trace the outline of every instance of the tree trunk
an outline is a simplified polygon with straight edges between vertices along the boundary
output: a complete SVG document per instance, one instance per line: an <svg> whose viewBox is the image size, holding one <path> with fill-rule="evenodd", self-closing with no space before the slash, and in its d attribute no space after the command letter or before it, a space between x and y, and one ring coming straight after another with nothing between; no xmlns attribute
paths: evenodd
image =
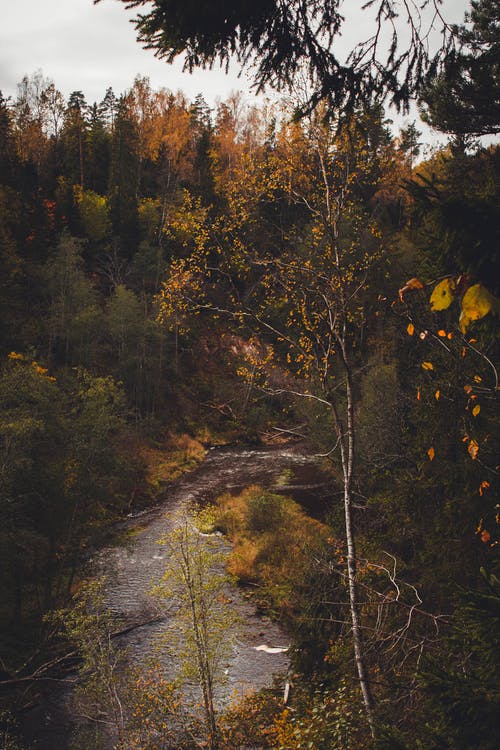
<svg viewBox="0 0 500 750"><path fill-rule="evenodd" d="M354 528L352 518L352 485L354 462L355 431L354 424L354 409L351 372L346 349L342 341L341 349L346 378L345 388L346 404L346 430L339 418L336 408L332 406L333 413L340 446L342 468L343 472L344 494L345 535L347 547L347 571L354 654L357 673L368 723L373 737L375 737L374 710L374 703L365 661L357 581L357 560Z"/></svg>

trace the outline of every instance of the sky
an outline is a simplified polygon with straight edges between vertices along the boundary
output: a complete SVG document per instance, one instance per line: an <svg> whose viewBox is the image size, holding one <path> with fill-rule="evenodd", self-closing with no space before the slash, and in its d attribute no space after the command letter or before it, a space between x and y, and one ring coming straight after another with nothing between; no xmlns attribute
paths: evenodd
<svg viewBox="0 0 500 750"><path fill-rule="evenodd" d="M144 50L136 40L136 32L130 20L134 14L117 0L104 0L95 7L92 0L11 0L3 3L0 33L0 89L5 97L16 97L18 84L24 76L39 70L56 84L66 97L74 90L82 90L88 102L100 101L110 85L117 95L128 89L137 75L148 76L154 90L164 86L173 91L181 90L192 100L200 92L212 107L218 99L224 99L233 91L242 90L249 98L253 98L249 80L244 73L238 78L238 68L234 65L228 74L218 68L211 71L197 71L192 74L182 72L182 62L178 61L171 65L156 59L151 51ZM344 7L351 16L353 23L346 23L344 33L339 43L348 48L352 42L352 34L369 32L370 20L368 13L357 10L362 4L346 0ZM464 9L470 6L468 0L444 0L443 7L447 18L454 22L460 22L463 18ZM390 113L396 124L400 125L417 117L416 110L409 117L402 118ZM433 136L426 131L425 139L432 142Z"/></svg>
<svg viewBox="0 0 500 750"><path fill-rule="evenodd" d="M74 90L82 90L90 103L101 100L110 85L118 95L129 88L137 75L149 76L153 89L165 87L174 91L181 89L192 100L200 91L211 104L217 96L224 98L231 90L248 89L248 83L244 77L238 78L236 69L226 76L222 70L198 71L192 75L182 72L181 62L170 65L155 58L152 52L144 50L136 40L136 32L130 20L134 15L116 0L104 0L94 7L92 0L13 0L2 7L2 22L0 32L0 88L5 96L17 96L17 85L25 74L30 74L39 69L67 96Z"/></svg>

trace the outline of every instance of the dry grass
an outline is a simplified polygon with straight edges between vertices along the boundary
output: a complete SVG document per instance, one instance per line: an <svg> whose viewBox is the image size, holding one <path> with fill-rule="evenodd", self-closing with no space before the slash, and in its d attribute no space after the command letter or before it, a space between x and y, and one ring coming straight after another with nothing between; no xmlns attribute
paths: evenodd
<svg viewBox="0 0 500 750"><path fill-rule="evenodd" d="M185 434L169 436L161 447L143 447L140 452L142 458L146 465L146 477L148 485L153 495L159 492L163 483L173 481L194 468L205 458L206 450L200 441Z"/></svg>
<svg viewBox="0 0 500 750"><path fill-rule="evenodd" d="M289 498L269 492L258 486L251 486L238 495L224 494L217 499L214 524L232 541L232 549L227 562L228 571L244 583L259 583L260 593L271 609L279 614L288 611L292 605L294 588L307 566L311 564L311 553L320 546L324 545L329 535L328 528L320 522L309 517L298 504Z"/></svg>

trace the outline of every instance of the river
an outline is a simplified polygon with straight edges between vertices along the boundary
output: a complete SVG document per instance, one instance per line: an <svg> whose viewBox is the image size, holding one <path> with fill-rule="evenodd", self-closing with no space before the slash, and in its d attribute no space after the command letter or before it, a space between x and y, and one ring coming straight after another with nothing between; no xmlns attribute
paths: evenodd
<svg viewBox="0 0 500 750"><path fill-rule="evenodd" d="M205 459L198 468L165 488L164 498L160 505L126 521L124 526L135 529L125 545L101 549L92 562L93 572L107 577L106 604L120 620L127 625L149 623L132 629L120 639L132 660L141 660L150 655L158 636L168 627L166 614L159 612L158 603L149 593L151 586L161 578L168 564L168 557L157 541L172 528L174 517L192 504L209 501L224 491L236 492L251 484L259 484L290 495L316 514L321 516L322 504L332 489L320 471L316 457L305 454L299 446L252 449L226 447L209 450ZM273 675L284 676L289 666L287 654L278 649L288 647L288 637L279 624L259 615L240 589L235 586L227 606L235 608L240 620L234 646L225 666L226 681L218 696L219 704L225 704L236 693L241 695L273 684ZM74 675L62 687L50 689L45 702L34 711L28 722L27 739L39 750L66 750L71 729L67 707ZM270 652L257 647L270 646Z"/></svg>

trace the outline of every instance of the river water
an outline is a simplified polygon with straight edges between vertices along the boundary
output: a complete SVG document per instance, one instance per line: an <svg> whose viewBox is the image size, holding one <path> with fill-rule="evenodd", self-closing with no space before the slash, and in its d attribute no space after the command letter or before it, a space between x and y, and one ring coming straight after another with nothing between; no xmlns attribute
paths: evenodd
<svg viewBox="0 0 500 750"><path fill-rule="evenodd" d="M107 576L106 603L125 626L138 625L120 639L131 660L142 660L151 654L159 637L168 627L168 614L159 610L158 602L150 593L151 586L160 580L168 565L168 551L157 542L173 528L175 517L192 504L208 502L223 492L237 492L251 484L258 484L290 495L316 514L321 516L322 506L332 489L319 468L317 458L303 453L299 446L256 449L220 448L210 450L202 464L194 471L165 487L164 499L160 505L125 522L135 530L127 543L121 546L102 549L92 562L94 573ZM236 693L240 695L273 684L273 676L284 677L289 665L287 654L278 649L288 647L288 636L278 624L259 614L237 586L230 593L228 606L234 608L239 619L235 640L225 666L226 680L218 695L219 705L225 705ZM27 739L39 750L66 750L71 729L67 707L75 677L68 677L67 683L50 691L45 701L30 719ZM228 544L221 538L220 545ZM267 646L270 651L258 647Z"/></svg>

